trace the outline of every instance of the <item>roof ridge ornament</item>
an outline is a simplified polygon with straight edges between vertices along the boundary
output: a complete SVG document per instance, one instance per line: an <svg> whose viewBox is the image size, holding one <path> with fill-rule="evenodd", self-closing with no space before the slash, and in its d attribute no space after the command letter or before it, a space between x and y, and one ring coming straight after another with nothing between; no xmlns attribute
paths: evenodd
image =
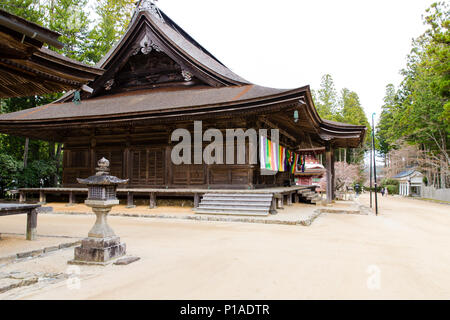
<svg viewBox="0 0 450 320"><path fill-rule="evenodd" d="M139 12L143 11L147 11L154 16L159 20L164 23L164 19L159 9L155 3L155 2L159 0L141 0L139 3L137 8Z"/></svg>

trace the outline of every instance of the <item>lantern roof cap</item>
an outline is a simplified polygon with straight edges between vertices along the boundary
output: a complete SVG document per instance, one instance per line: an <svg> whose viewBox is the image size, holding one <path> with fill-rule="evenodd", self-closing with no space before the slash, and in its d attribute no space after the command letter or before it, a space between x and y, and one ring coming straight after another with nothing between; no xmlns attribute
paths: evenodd
<svg viewBox="0 0 450 320"><path fill-rule="evenodd" d="M109 161L103 157L98 161L96 170L97 170L96 174L85 179L77 178L77 180L80 184L95 185L113 185L124 184L128 182L128 179L121 179L117 177L109 175Z"/></svg>

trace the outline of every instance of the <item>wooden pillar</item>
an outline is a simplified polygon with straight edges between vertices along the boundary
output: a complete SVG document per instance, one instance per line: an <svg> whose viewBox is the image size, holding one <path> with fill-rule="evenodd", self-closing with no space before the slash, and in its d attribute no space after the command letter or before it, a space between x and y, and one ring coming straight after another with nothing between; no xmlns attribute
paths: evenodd
<svg viewBox="0 0 450 320"><path fill-rule="evenodd" d="M200 194L196 193L194 195L194 208L198 208L199 204L199 195Z"/></svg>
<svg viewBox="0 0 450 320"><path fill-rule="evenodd" d="M292 205L292 193L288 193L287 196L287 205L290 206Z"/></svg>
<svg viewBox="0 0 450 320"><path fill-rule="evenodd" d="M72 191L70 191L69 196L69 204L68 202L67 206L71 206L75 205L75 193Z"/></svg>
<svg viewBox="0 0 450 320"><path fill-rule="evenodd" d="M22 203L26 202L26 193L24 191L20 191L19 194L19 202Z"/></svg>
<svg viewBox="0 0 450 320"><path fill-rule="evenodd" d="M36 209L29 210L31 211L27 213L27 219L26 238L28 240L34 240L36 239L37 219L37 211Z"/></svg>
<svg viewBox="0 0 450 320"><path fill-rule="evenodd" d="M39 204L46 204L46 196L43 190L40 190L39 197Z"/></svg>
<svg viewBox="0 0 450 320"><path fill-rule="evenodd" d="M92 129L91 137L90 142L91 143L90 148L90 166L91 174L95 174L96 161L95 152L96 144L95 133L95 129Z"/></svg>
<svg viewBox="0 0 450 320"><path fill-rule="evenodd" d="M325 155L326 153L326 178L327 182L326 191L327 203L331 203L334 198L335 189L334 186L334 151L331 145L327 145Z"/></svg>
<svg viewBox="0 0 450 320"><path fill-rule="evenodd" d="M331 181L332 189L332 199L335 200L336 198L336 193L335 174L335 156L334 152L332 152L331 157L332 164L331 166L331 170L332 174L331 177L332 183Z"/></svg>
<svg viewBox="0 0 450 320"><path fill-rule="evenodd" d="M277 200L278 203L277 206L278 209L284 209L284 196L282 195L278 195Z"/></svg>
<svg viewBox="0 0 450 320"><path fill-rule="evenodd" d="M135 208L136 206L134 204L134 194L131 192L127 192L127 204L126 208Z"/></svg>
<svg viewBox="0 0 450 320"><path fill-rule="evenodd" d="M274 195L272 198L272 199L270 208L269 213L275 215L273 214L277 214L276 205L276 199Z"/></svg>
<svg viewBox="0 0 450 320"><path fill-rule="evenodd" d="M155 192L151 192L150 195L149 208L151 209L156 207L156 194Z"/></svg>

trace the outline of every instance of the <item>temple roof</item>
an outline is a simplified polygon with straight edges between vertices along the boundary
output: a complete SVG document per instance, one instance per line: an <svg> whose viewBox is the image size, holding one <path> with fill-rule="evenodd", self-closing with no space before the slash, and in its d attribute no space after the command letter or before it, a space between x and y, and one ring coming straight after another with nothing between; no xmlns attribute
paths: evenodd
<svg viewBox="0 0 450 320"><path fill-rule="evenodd" d="M268 88L255 85L247 85L245 86L237 86L214 88L209 87L181 88L168 88L150 89L131 92L119 93L108 96L102 96L84 101L78 105L73 102L59 103L54 103L34 108L6 114L0 116L0 120L21 121L36 121L66 119L64 118L78 119L109 116L134 116L140 114L149 114L164 111L179 111L188 107L195 106L195 110L199 111L203 107L209 107L213 106L222 107L226 104L231 105L241 101L273 96L290 90Z"/></svg>
<svg viewBox="0 0 450 320"><path fill-rule="evenodd" d="M405 170L392 177L394 179L400 179L410 177L417 175L422 175L422 173L416 170L418 169L415 168L410 168L412 169Z"/></svg>

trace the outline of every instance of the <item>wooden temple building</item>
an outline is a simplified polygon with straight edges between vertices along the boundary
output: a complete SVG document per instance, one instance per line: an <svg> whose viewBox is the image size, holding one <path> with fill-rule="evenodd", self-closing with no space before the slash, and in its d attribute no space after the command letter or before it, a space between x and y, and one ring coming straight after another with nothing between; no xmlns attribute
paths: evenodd
<svg viewBox="0 0 450 320"><path fill-rule="evenodd" d="M150 1L141 1L125 33L116 44L92 70L100 72L85 84L93 91L69 90L62 98L50 104L13 113L0 115L0 132L37 139L64 143L64 153L62 187L67 189L80 187L75 179L94 174L97 161L103 157L110 159L112 175L130 180L126 189L150 193L153 200L156 194L177 190L199 194L224 190L245 190L251 193L278 188L289 188L295 185L294 174L288 171L267 175L262 175L259 164L249 164L247 151L245 164L174 164L171 160L171 151L175 143L170 140L174 129L185 128L193 133L194 121L201 120L203 129L214 128L224 131L228 129L279 129L279 144L298 152L310 148L323 150L328 170L329 186L327 190L329 202L333 199L334 148L348 148L357 147L363 142L366 127L328 121L320 118L314 106L309 86L292 89L275 89L256 85L235 74L198 43ZM77 70L72 73L78 75L86 71L84 66L70 65ZM244 147L249 148L249 140Z"/></svg>

